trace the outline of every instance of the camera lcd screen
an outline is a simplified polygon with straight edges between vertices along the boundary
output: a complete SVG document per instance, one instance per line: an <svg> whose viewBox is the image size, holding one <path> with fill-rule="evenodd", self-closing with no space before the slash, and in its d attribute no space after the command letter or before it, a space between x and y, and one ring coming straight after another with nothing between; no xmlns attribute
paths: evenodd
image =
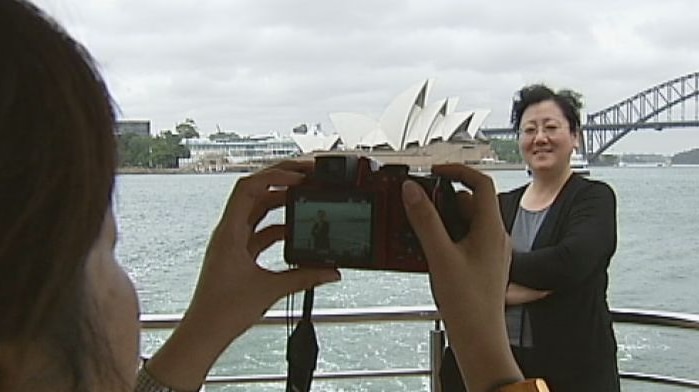
<svg viewBox="0 0 699 392"><path fill-rule="evenodd" d="M293 225L291 238L287 238L287 252L287 261L297 264L305 262L324 263L340 266L354 266L371 265L373 258L373 247L374 195L370 193L346 191L308 190L296 190L287 223Z"/></svg>

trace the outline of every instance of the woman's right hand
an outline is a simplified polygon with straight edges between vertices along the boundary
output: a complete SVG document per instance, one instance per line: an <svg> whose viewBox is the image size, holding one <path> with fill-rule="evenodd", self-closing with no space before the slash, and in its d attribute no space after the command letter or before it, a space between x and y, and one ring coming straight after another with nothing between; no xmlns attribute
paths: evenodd
<svg viewBox="0 0 699 392"><path fill-rule="evenodd" d="M491 178L476 170L462 165L434 165L433 174L460 182L470 189L473 193L461 192L457 195L462 218L469 223L469 233L461 240L455 243L451 240L434 206L420 186L412 181L406 181L403 185L403 200L409 220L419 239L428 261L433 296L446 326L450 341L469 391L486 391L497 385L521 380L522 376L511 354L506 333L504 313L506 287L511 256L511 247L501 219L496 192Z"/></svg>

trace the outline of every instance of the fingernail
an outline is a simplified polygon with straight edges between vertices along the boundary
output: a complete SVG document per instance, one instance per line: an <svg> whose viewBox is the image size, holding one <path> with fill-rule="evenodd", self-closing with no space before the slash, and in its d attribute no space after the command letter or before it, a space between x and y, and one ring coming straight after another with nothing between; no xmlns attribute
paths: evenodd
<svg viewBox="0 0 699 392"><path fill-rule="evenodd" d="M402 187L402 194L404 202L409 205L413 205L419 202L422 196L421 190L419 189L419 185L412 181L408 180L403 182Z"/></svg>

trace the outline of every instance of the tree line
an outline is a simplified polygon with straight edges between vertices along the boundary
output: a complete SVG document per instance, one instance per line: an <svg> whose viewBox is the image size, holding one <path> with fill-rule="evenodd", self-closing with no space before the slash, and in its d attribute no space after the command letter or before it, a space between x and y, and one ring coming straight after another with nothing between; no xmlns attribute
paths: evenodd
<svg viewBox="0 0 699 392"><path fill-rule="evenodd" d="M510 163L522 163L523 161L519 150L518 141L511 139L491 139L490 142L491 149L495 152L496 156L501 160Z"/></svg>
<svg viewBox="0 0 699 392"><path fill-rule="evenodd" d="M671 164L699 164L699 147L691 150L685 151L674 155L671 159Z"/></svg>
<svg viewBox="0 0 699 392"><path fill-rule="evenodd" d="M147 136L130 133L119 135L117 140L119 161L119 167L160 168L178 168L178 158L190 158L190 152L188 148L180 143L183 139L198 138L199 135L196 124L193 119L187 119L183 122L176 125L175 132L168 130L161 131L160 134L154 137L149 135Z"/></svg>

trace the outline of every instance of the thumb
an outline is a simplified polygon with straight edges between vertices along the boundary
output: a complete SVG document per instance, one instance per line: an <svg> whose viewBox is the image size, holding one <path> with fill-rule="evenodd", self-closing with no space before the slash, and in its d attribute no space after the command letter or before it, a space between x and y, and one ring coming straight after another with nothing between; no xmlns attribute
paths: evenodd
<svg viewBox="0 0 699 392"><path fill-rule="evenodd" d="M275 273L275 291L278 287L282 292L279 294L282 296L312 288L324 284L339 281L341 278L340 272L335 269L325 268L300 268Z"/></svg>
<svg viewBox="0 0 699 392"><path fill-rule="evenodd" d="M451 246L453 246L452 242L433 203L427 196L422 188L415 182L407 179L402 186L402 194L405 210L412 227L419 239L428 261L438 259L438 253L443 252Z"/></svg>

